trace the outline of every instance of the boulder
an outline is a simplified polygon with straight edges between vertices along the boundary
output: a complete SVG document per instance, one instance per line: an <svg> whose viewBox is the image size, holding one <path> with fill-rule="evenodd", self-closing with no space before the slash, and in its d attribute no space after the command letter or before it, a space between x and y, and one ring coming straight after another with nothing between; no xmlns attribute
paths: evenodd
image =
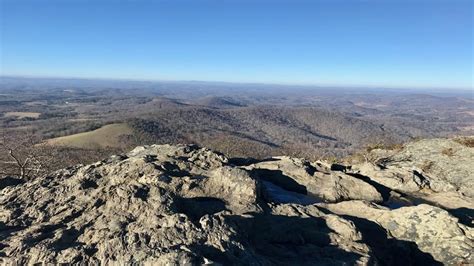
<svg viewBox="0 0 474 266"><path fill-rule="evenodd" d="M468 265L474 263L474 259L472 252L474 249L474 229L464 225L458 221L458 219L451 215L445 210L434 206L423 204L417 206L405 207L393 210L370 203L359 201L353 201L334 204L320 204L320 207L324 208L333 213L352 221L361 228L369 221L374 222L373 229L377 224L386 230L388 236L399 241L412 242L423 252L430 254L436 261L451 265ZM391 252L388 248L385 252Z"/></svg>
<svg viewBox="0 0 474 266"><path fill-rule="evenodd" d="M286 157L276 157L270 160L250 165L245 168L257 175L261 179L272 183L289 191L295 192L311 196L322 201L338 202L348 200L365 200L379 202L383 200L382 195L371 185L364 181L357 178L338 171L332 171L323 165L313 164L305 160L301 159Z"/></svg>

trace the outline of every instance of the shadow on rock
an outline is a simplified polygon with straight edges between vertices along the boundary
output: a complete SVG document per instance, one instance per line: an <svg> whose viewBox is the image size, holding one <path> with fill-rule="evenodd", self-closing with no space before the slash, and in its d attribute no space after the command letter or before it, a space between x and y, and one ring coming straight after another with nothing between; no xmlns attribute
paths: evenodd
<svg viewBox="0 0 474 266"><path fill-rule="evenodd" d="M363 255L343 250L337 247L329 235L334 232L327 226L326 222L323 218L315 217L306 217L286 216L267 214L256 214L252 217L230 216L225 219L234 227L236 240L242 243L245 247L247 253L255 254L254 260L258 263L263 264L290 265L302 265L315 264L322 265L355 264ZM239 253L227 254L227 261L239 261Z"/></svg>
<svg viewBox="0 0 474 266"><path fill-rule="evenodd" d="M12 226L6 225L2 222L0 222L0 239L5 239L9 237L16 232L21 230L27 227L28 226L19 226L21 225ZM1 244L0 246L0 250L2 250Z"/></svg>
<svg viewBox="0 0 474 266"><path fill-rule="evenodd" d="M361 174L355 173L346 173L346 174L356 178L365 182L369 184L375 188L381 195L383 199L384 202L389 200L390 196L391 189L373 180L369 177Z"/></svg>
<svg viewBox="0 0 474 266"><path fill-rule="evenodd" d="M193 198L178 198L176 201L177 212L186 214L193 222L198 222L201 217L207 214L213 214L221 211L226 210L225 202L221 199L210 197L195 197Z"/></svg>
<svg viewBox="0 0 474 266"><path fill-rule="evenodd" d="M171 176L178 177L190 176L191 175L188 171L180 169L177 165L169 162L164 162L159 168L167 174Z"/></svg>
<svg viewBox="0 0 474 266"><path fill-rule="evenodd" d="M473 220L474 222L474 209L467 208L465 207L461 207L463 208L451 209L447 209L448 212L452 215L459 219L459 222L465 225L470 227L474 227Z"/></svg>
<svg viewBox="0 0 474 266"><path fill-rule="evenodd" d="M236 157L228 159L228 163L234 166L247 166L253 164L264 162L278 161L281 159L275 158L271 158L261 159L249 158Z"/></svg>
<svg viewBox="0 0 474 266"><path fill-rule="evenodd" d="M400 240L393 238L389 238L386 230L376 223L366 219L347 215L342 215L342 217L353 222L362 234L362 241L371 247L373 254L382 265L444 265L436 260L431 255L420 250L415 242Z"/></svg>
<svg viewBox="0 0 474 266"><path fill-rule="evenodd" d="M234 256L237 254L233 254L230 252L223 252L220 250L212 246L204 244L193 244L189 246L189 249L198 254L200 259L205 258L212 260L213 262L217 262L223 265L232 265L236 264L234 259L239 259ZM203 265L201 264L205 261L199 261L198 265ZM233 257L234 261L231 261Z"/></svg>
<svg viewBox="0 0 474 266"><path fill-rule="evenodd" d="M257 169L252 169L251 173L255 178L259 178L265 181L270 182L286 190L302 194L307 196L307 190L306 186L302 185L297 182L292 178L286 175L280 170Z"/></svg>
<svg viewBox="0 0 474 266"><path fill-rule="evenodd" d="M0 181L0 190L1 190L7 187L11 186L15 186L20 185L24 183L25 183L25 181L21 179L17 178L15 178L7 176L8 177L1 178Z"/></svg>
<svg viewBox="0 0 474 266"><path fill-rule="evenodd" d="M309 205L316 203L323 202L323 200L314 196L302 194L286 190L276 185L271 182L266 181L262 181L262 195L263 199L267 202L278 203L292 203L302 205L304 206Z"/></svg>

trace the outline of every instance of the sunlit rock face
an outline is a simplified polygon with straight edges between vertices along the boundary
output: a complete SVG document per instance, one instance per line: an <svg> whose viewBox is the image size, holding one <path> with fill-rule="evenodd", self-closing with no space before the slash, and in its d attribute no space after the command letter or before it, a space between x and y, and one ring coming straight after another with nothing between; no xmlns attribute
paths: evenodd
<svg viewBox="0 0 474 266"><path fill-rule="evenodd" d="M413 143L398 151L388 152L384 164L364 163L343 167L333 167L329 164L288 157L275 157L260 161L250 160L240 163L207 149L191 145L157 145L137 147L127 154L117 155L91 165L71 167L25 183L1 179L0 208L0 262L4 264L15 263L83 263L194 264L248 264L253 265L294 264L351 265L450 264L454 265L474 263L472 256L474 232L472 228L472 166L465 168L466 158L472 158L472 148L462 146L448 164L442 162L430 173L418 165L420 158L430 158L435 164L446 157L434 155L427 157L424 153L435 153L437 145L457 145L434 139L432 142ZM444 190L441 184L450 184ZM467 176L464 180L457 175Z"/></svg>

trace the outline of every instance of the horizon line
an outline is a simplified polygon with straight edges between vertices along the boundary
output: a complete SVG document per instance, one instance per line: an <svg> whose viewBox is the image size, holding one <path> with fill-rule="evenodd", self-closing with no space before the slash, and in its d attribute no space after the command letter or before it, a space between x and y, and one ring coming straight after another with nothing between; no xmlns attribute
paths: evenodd
<svg viewBox="0 0 474 266"><path fill-rule="evenodd" d="M389 85L373 84L335 84L313 83L278 82L238 81L205 80L188 79L168 79L126 78L101 77L79 76L58 76L40 75L6 74L0 74L0 78L16 78L35 79L33 78L42 79L51 79L66 80L70 79L87 80L112 81L127 82L125 81L140 82L161 82L184 83L188 82L217 83L233 84L254 85L290 86L303 87L337 88L356 89L356 88L375 89L393 89L408 90L412 89L423 90L434 90L440 92L444 90L469 91L474 93L474 87L459 87L455 86L451 87L447 86L438 87L428 86L408 86L410 85L400 86L397 85L393 86Z"/></svg>

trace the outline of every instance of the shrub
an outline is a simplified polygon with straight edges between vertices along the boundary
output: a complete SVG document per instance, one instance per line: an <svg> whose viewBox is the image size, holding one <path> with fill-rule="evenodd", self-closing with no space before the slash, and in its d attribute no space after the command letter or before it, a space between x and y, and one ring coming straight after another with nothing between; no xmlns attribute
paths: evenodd
<svg viewBox="0 0 474 266"><path fill-rule="evenodd" d="M474 137L461 137L459 138L453 139L457 142L467 147L473 148L474 146Z"/></svg>
<svg viewBox="0 0 474 266"><path fill-rule="evenodd" d="M432 161L425 160L421 166L422 167L420 167L422 171L426 173L430 171L434 165L434 162Z"/></svg>
<svg viewBox="0 0 474 266"><path fill-rule="evenodd" d="M451 148L447 148L442 150L442 154L447 156L450 157L454 156L454 152L455 153L453 149Z"/></svg>

